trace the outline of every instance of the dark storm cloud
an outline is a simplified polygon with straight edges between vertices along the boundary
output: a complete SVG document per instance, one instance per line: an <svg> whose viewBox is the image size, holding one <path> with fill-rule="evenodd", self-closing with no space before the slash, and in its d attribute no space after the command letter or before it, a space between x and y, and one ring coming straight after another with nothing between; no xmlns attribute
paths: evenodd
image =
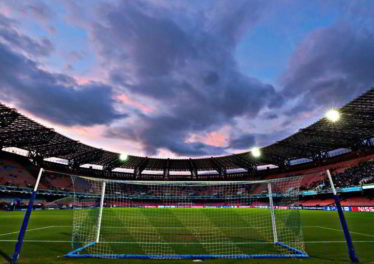
<svg viewBox="0 0 374 264"><path fill-rule="evenodd" d="M243 150L249 150L251 147L258 146L262 147L267 146L285 138L290 135L290 131L287 129L288 130L282 129L284 130L273 131L270 133L265 134L263 133L243 134L238 137L234 138L232 138L227 148ZM297 131L292 131L295 132Z"/></svg>
<svg viewBox="0 0 374 264"><path fill-rule="evenodd" d="M255 142L255 135L251 134L244 134L237 138L231 140L229 147L235 149L249 149L250 147L254 146Z"/></svg>
<svg viewBox="0 0 374 264"><path fill-rule="evenodd" d="M188 142L188 138L191 133L202 133L212 131L225 124L232 124L235 117L247 117L249 121L257 116L262 108L283 105L282 97L277 94L273 86L263 83L257 79L246 76L239 72L234 57L236 44L244 34L254 26L263 14L265 5L259 6L257 1L237 1L221 2L209 11L190 17L189 10L167 9L154 6L149 2L131 1L123 1L117 6L106 5L100 9L104 17L101 23L96 23L92 28L95 43L103 60L110 71L111 80L124 91L139 94L155 100L160 107L160 112L151 117L140 116L135 124L114 129L107 135L132 139L140 141L148 154L156 154L159 149L166 148L178 155L207 155L225 152L223 148Z"/></svg>
<svg viewBox="0 0 374 264"><path fill-rule="evenodd" d="M57 123L67 125L84 125L107 124L117 118L124 117L115 112L112 106L113 102L112 95L110 87L99 83L93 83L85 85L77 85L75 81L69 76L61 74L52 74L46 71L39 69L36 63L22 55L16 53L8 47L0 42L0 98L5 101L10 101L16 103L18 107L29 111L38 116Z"/></svg>
<svg viewBox="0 0 374 264"><path fill-rule="evenodd" d="M298 114L309 111L321 106L328 107L341 106L370 88L374 86L374 32L372 27L359 27L355 28L352 24L341 22L330 27L318 30L310 34L306 40L300 45L291 60L289 68L284 77L284 96L291 98L298 98L299 102L288 114Z"/></svg>
<svg viewBox="0 0 374 264"><path fill-rule="evenodd" d="M216 155L225 153L224 148L212 146L198 142L186 142L185 139L187 135L186 132L193 130L193 126L200 127L205 127L205 125L195 123L194 120L183 119L172 116L164 116L153 118L144 116L141 119L141 123L121 127L113 128L107 131L107 136L129 140L134 140L143 143L144 151L149 155L156 155L161 148L167 149L177 154L194 156L211 155Z"/></svg>

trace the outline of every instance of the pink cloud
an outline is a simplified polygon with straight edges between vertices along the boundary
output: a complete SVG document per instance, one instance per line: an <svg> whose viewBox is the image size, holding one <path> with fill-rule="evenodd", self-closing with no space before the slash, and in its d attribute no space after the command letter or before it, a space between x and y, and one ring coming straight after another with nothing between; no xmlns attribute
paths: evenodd
<svg viewBox="0 0 374 264"><path fill-rule="evenodd" d="M84 85L88 84L92 82L107 83L107 74L104 69L94 66L92 66L86 73L79 75L78 74L74 74L74 76L72 76L79 85ZM61 56L67 56L72 63L71 64L74 69L74 64L80 60L81 60L83 55L78 53L71 53L71 52L67 54L62 52Z"/></svg>
<svg viewBox="0 0 374 264"><path fill-rule="evenodd" d="M120 95L115 98L125 104L129 105L141 110L146 113L151 113L155 111L155 110L153 107L137 102L132 98L126 95Z"/></svg>
<svg viewBox="0 0 374 264"><path fill-rule="evenodd" d="M4 15L5 16L10 17L12 14L12 10L7 6L3 3L0 3L0 14Z"/></svg>
<svg viewBox="0 0 374 264"><path fill-rule="evenodd" d="M75 76L74 78L79 85L83 85L88 84L91 82L96 81L90 77L82 76Z"/></svg>
<svg viewBox="0 0 374 264"><path fill-rule="evenodd" d="M225 146L227 142L227 135L223 134L225 133L215 132L211 132L206 136L205 141L206 144L214 146L221 147Z"/></svg>
<svg viewBox="0 0 374 264"><path fill-rule="evenodd" d="M222 147L227 146L229 138L229 128L227 127L222 128L222 129L201 135L195 134L197 133L192 133L188 139L185 141L189 143L198 142L203 143L207 145L218 147Z"/></svg>

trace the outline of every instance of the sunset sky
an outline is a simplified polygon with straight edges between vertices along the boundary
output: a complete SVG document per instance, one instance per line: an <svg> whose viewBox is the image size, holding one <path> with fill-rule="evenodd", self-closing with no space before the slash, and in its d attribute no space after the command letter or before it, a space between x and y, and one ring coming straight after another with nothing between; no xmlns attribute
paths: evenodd
<svg viewBox="0 0 374 264"><path fill-rule="evenodd" d="M238 0L220 1L197 0L99 1L90 0L22 1L0 0L0 102L15 108L27 116L63 134L87 144L113 151L145 156L164 157L194 157L224 155L246 151L253 146L265 146L286 137L323 117L327 109L341 106L374 86L374 1L316 1L304 0L242 1Z"/></svg>

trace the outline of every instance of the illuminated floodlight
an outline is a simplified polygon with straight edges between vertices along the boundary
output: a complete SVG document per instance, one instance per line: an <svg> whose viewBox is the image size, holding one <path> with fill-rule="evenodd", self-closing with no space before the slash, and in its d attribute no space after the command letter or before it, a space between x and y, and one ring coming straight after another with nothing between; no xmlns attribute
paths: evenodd
<svg viewBox="0 0 374 264"><path fill-rule="evenodd" d="M119 160L122 161L126 161L128 159L128 155L124 153L123 153L119 155Z"/></svg>
<svg viewBox="0 0 374 264"><path fill-rule="evenodd" d="M257 147L255 147L251 149L251 153L253 157L257 158L261 156L261 152L259 148Z"/></svg>
<svg viewBox="0 0 374 264"><path fill-rule="evenodd" d="M337 122L340 118L340 114L337 110L333 109L332 109L328 111L327 111L325 115L325 116L329 121L333 122Z"/></svg>

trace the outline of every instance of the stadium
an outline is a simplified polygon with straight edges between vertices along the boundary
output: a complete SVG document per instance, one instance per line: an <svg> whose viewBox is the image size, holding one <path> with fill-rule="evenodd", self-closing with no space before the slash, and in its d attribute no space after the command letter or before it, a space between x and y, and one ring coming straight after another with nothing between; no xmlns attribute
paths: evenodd
<svg viewBox="0 0 374 264"><path fill-rule="evenodd" d="M353 246L353 258L357 258L355 249L363 262L373 260L373 240L372 225L374 217L373 174L374 161L372 119L374 93L373 89L338 110L344 122L338 123L325 118L287 138L261 149L261 156L248 152L227 156L196 159L159 159L122 155L88 146L70 139L43 126L20 114L14 109L1 105L1 133L3 150L1 154L1 211L2 230L1 239L2 247L10 253L16 243L23 248L24 254L29 263L51 261L55 258L64 256L68 258L141 258L169 259L190 258L194 259L225 258L306 258L317 259L321 263L330 259L348 261L348 252L344 237L348 240L348 248ZM340 195L339 207L343 210L348 223L348 230L341 227L332 188L329 182L327 170L331 171L333 184ZM27 217L20 231L15 231L20 227L25 211L30 213L34 210L29 227ZM67 160L66 164L46 160L52 157ZM114 171L119 168L132 169L133 173ZM101 165L101 169L81 166L85 164ZM13 148L27 150L28 154L24 156ZM277 166L261 170L259 166L270 164ZM145 170L158 173L144 174ZM73 263L69 261L57 260L63 263Z"/></svg>
<svg viewBox="0 0 374 264"><path fill-rule="evenodd" d="M223 264L236 263L374 263L374 38L373 1L256 1L238 0L170 1L158 0L0 1L0 264L35 263L77 264L82 263L170 263L183 264L199 262Z"/></svg>

